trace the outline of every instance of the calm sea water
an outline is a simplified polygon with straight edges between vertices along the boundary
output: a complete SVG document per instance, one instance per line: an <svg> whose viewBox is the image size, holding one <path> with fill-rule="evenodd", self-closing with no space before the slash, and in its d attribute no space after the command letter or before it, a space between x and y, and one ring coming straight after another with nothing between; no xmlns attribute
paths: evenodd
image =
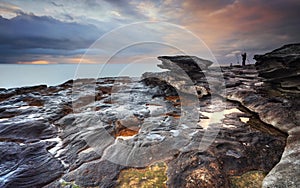
<svg viewBox="0 0 300 188"><path fill-rule="evenodd" d="M85 78L113 77L120 76L126 76L137 77L141 76L145 72L158 72L162 70L157 67L155 63L151 64L105 64L107 65L99 64L66 64L44 65L27 65L11 64L13 65L5 64L0 64L0 88L9 88L38 85L41 84L45 84L49 86L61 84L70 79Z"/></svg>

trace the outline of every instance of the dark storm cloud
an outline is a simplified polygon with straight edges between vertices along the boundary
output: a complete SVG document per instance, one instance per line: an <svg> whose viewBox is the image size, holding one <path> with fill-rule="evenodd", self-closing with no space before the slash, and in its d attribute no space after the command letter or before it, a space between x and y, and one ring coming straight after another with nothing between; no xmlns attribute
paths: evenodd
<svg viewBox="0 0 300 188"><path fill-rule="evenodd" d="M101 36L102 32L94 26L75 23L67 23L59 21L51 17L45 16L40 17L32 14L25 14L23 13L11 19L6 19L0 16L0 57L7 60L10 63L15 63L9 61L10 57L18 56L21 60L23 54L66 55L76 53L83 53L78 49L83 49L87 48L97 39Z"/></svg>
<svg viewBox="0 0 300 188"><path fill-rule="evenodd" d="M31 15L25 14L21 14L14 18L10 19L0 18L0 41L1 45L6 45L16 49L25 48L37 48L70 49L86 48L96 40L100 36L101 32L95 27L91 25L84 25L76 23L67 23L61 22L50 17L45 16L39 17L32 14Z"/></svg>

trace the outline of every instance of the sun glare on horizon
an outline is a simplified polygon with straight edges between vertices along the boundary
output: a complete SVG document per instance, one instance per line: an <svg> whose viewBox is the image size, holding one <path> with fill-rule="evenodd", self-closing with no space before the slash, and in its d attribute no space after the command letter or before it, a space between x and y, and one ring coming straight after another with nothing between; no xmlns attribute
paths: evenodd
<svg viewBox="0 0 300 188"><path fill-rule="evenodd" d="M56 63L44 60L36 60L38 61L24 62L18 62L18 64L26 64L41 65L52 64L56 64Z"/></svg>

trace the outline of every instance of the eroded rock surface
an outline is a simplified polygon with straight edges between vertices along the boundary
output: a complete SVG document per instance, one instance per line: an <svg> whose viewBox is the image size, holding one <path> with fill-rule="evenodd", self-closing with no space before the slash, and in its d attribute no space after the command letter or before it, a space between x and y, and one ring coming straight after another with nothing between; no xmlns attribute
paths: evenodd
<svg viewBox="0 0 300 188"><path fill-rule="evenodd" d="M291 113L291 109L295 109L295 98L289 98L284 95L270 95L270 90L265 89L266 79L261 77L253 65L245 67L226 67L220 68L212 66L212 62L193 57L183 56L171 57L161 56L162 67L170 71L159 73L146 73L139 79L124 77L74 80L54 87L41 86L4 90L0 90L0 187L123 187L127 185L137 186L142 185L153 186L163 183L168 187L230 187L243 184L243 179L253 172L260 172L259 176L253 176L256 185L260 185L264 175L268 174L263 183L265 187L281 187L285 175L289 181L286 185L297 186L299 169L298 161L299 143L296 123L299 119ZM155 170L152 164L163 164L163 171L159 171L159 177L155 177L151 170Z"/></svg>
<svg viewBox="0 0 300 188"><path fill-rule="evenodd" d="M253 58L257 61L256 66L260 76L264 78L266 83L271 87L275 88L282 93L287 93L287 95L298 94L299 96L300 90L300 85L299 81L300 79L300 69L299 65L300 57L300 44L289 44L275 50L269 53L262 55L257 55Z"/></svg>
<svg viewBox="0 0 300 188"><path fill-rule="evenodd" d="M300 152L299 148L300 144L300 84L300 44L289 44L264 55L257 56L254 58L258 61L256 65L260 76L264 78L264 85L260 89L262 93L260 97L261 103L267 103L266 105L256 104L256 107L252 104L251 108L262 116L268 124L269 123L288 134L287 145L280 162L276 166L268 175L265 179L263 186L266 187L300 187ZM270 105L275 107L271 110ZM270 117L270 113L275 114ZM268 113L264 112L269 109ZM263 106L259 108L258 106Z"/></svg>

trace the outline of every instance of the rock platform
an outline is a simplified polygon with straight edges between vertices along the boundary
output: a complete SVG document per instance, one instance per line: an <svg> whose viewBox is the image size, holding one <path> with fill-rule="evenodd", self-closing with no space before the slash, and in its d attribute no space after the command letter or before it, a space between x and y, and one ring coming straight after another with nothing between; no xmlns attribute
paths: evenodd
<svg viewBox="0 0 300 188"><path fill-rule="evenodd" d="M210 61L188 56L162 56L157 58L163 62L159 66L168 71L155 73L145 73L140 79L125 77L71 80L60 85L48 87L44 85L9 89L0 89L0 187L45 187L49 188L74 187L203 187L299 187L300 163L299 92L299 44L285 46L268 54L254 57L258 61L256 65L225 67L217 67Z"/></svg>

